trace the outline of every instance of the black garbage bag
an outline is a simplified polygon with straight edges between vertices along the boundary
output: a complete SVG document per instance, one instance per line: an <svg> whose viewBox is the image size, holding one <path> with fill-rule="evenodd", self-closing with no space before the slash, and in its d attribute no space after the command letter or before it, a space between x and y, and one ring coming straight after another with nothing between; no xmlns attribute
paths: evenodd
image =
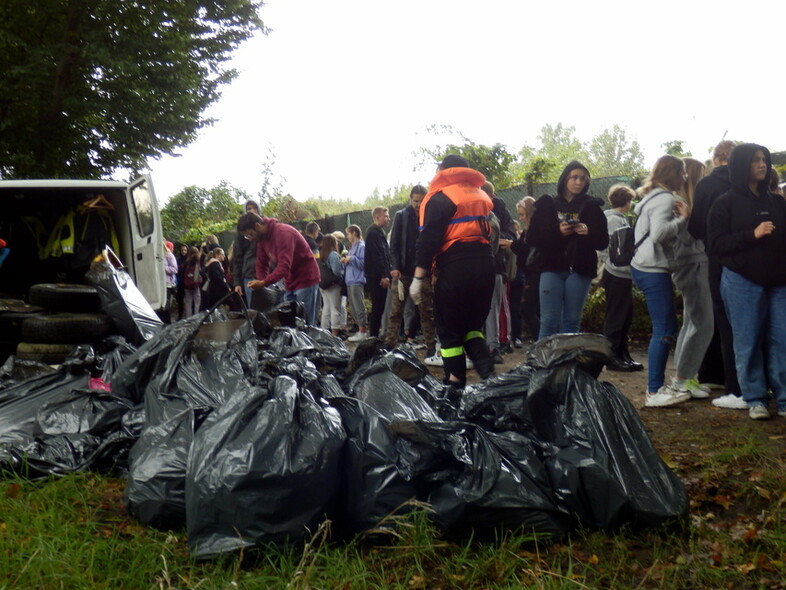
<svg viewBox="0 0 786 590"><path fill-rule="evenodd" d="M494 432L512 431L526 434L532 432L533 426L527 404L527 397L533 368L525 365L521 365L511 370L483 382L465 387L460 400L460 413L465 419L481 426L485 429Z"/></svg>
<svg viewBox="0 0 786 590"><path fill-rule="evenodd" d="M342 368L348 366L351 356L351 354L342 340L328 331L314 326L308 326L307 332L313 341L324 365L328 368Z"/></svg>
<svg viewBox="0 0 786 590"><path fill-rule="evenodd" d="M121 336L111 336L95 345L96 353L98 356L98 368L100 372L97 376L107 383L111 383L114 374L118 367L122 365L128 357L136 351L136 347L129 343Z"/></svg>
<svg viewBox="0 0 786 590"><path fill-rule="evenodd" d="M375 353L353 372L350 378L345 383L346 390L352 390L357 383L372 375L379 373L391 373L412 387L417 386L426 376L430 376L430 372L427 367L420 362L411 347L401 347L389 352Z"/></svg>
<svg viewBox="0 0 786 590"><path fill-rule="evenodd" d="M551 481L560 505L576 514L586 528L616 529L626 523L635 529L657 526L668 520L680 517L687 512L687 497L683 483L660 459L636 411L628 400L611 384L598 382L574 362L533 372L527 401L535 435L539 440Z"/></svg>
<svg viewBox="0 0 786 590"><path fill-rule="evenodd" d="M612 356L611 343L604 335L588 333L580 333L578 334L557 334L538 341L527 349L527 365L536 368L551 368L569 362L576 362L585 371L596 379Z"/></svg>
<svg viewBox="0 0 786 590"><path fill-rule="evenodd" d="M290 327L279 327L274 330L269 339L269 343L270 351L277 357L286 358L296 356L304 356L312 361L316 358L317 346L313 340L306 332Z"/></svg>
<svg viewBox="0 0 786 590"><path fill-rule="evenodd" d="M391 422L402 420L417 420L436 421L440 420L437 414L425 400L418 395L415 389L389 370L381 370L366 375L361 379L353 379L350 395L366 403Z"/></svg>
<svg viewBox="0 0 786 590"><path fill-rule="evenodd" d="M6 360L0 367L0 390L1 390L33 377L54 373L57 370L47 364L37 361L20 359L10 356Z"/></svg>
<svg viewBox="0 0 786 590"><path fill-rule="evenodd" d="M86 433L74 433L41 438L29 438L14 445L0 449L0 464L4 464L8 470L30 479L34 479L54 475L60 475L87 470L102 472L115 472L119 462L125 464L124 452L132 443L119 433L113 433L105 438Z"/></svg>
<svg viewBox="0 0 786 590"><path fill-rule="evenodd" d="M339 458L346 437L337 410L316 401L291 378L283 376L270 381L270 391L257 387L238 393L209 416L196 433L187 469L186 504L188 540L192 555L198 558L208 558L264 542L281 544L302 539L314 531L334 505L339 484Z"/></svg>
<svg viewBox="0 0 786 590"><path fill-rule="evenodd" d="M417 490L414 483L406 481L399 473L396 467L396 437L391 433L388 420L362 401L342 395L329 397L330 404L338 410L348 438L342 455L341 468L340 516L333 525L339 535L349 537L380 526L380 522L390 515L403 513L409 509L407 502L417 496ZM394 526L389 520L386 527Z"/></svg>
<svg viewBox="0 0 786 590"><path fill-rule="evenodd" d="M268 286L258 289L252 291L251 304L250 306L253 310L261 312L267 312L276 306L280 304L283 296L283 291L278 287L274 285L273 287Z"/></svg>
<svg viewBox="0 0 786 590"><path fill-rule="evenodd" d="M146 428L130 452L128 461L129 469L125 495L125 504L128 511L141 522L162 530L185 527L186 517L185 484L187 463L196 430L195 410L188 409L168 421Z"/></svg>
<svg viewBox="0 0 786 590"><path fill-rule="evenodd" d="M68 398L73 390L87 389L89 373L78 368L72 371L62 367L57 372L33 377L0 391L0 445L13 444L20 440L26 441L35 435L38 428L37 422L39 409L45 404L52 403Z"/></svg>
<svg viewBox="0 0 786 590"><path fill-rule="evenodd" d="M134 407L128 399L107 392L88 389L73 389L65 395L57 399L43 403L37 413L35 435L42 437L49 437L64 434L74 434L83 433L101 437L120 430L123 416Z"/></svg>
<svg viewBox="0 0 786 590"><path fill-rule="evenodd" d="M118 331L130 342L136 345L141 345L159 332L164 325L124 268L119 259L107 246L102 252L100 260L93 261L85 277L96 287L100 299L103 311L111 318Z"/></svg>
<svg viewBox="0 0 786 590"><path fill-rule="evenodd" d="M128 357L114 372L112 380L112 390L136 402L144 401L146 390L167 391L174 380L180 360L191 343L207 314L204 312L167 326L155 337L147 341Z"/></svg>
<svg viewBox="0 0 786 590"><path fill-rule="evenodd" d="M407 479L421 485L424 498L433 508L435 521L449 535L463 538L492 539L502 530L520 530L551 535L559 537L573 528L575 519L558 506L543 464L539 456L536 442L520 434L494 435L471 423L461 422L432 423L419 421L394 422L390 427L399 437L397 444L399 472Z"/></svg>

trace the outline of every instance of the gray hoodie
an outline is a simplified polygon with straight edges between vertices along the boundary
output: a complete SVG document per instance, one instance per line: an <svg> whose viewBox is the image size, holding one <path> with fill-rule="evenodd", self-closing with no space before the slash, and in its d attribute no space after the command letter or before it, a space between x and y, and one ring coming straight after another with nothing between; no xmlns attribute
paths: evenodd
<svg viewBox="0 0 786 590"><path fill-rule="evenodd" d="M676 267L675 249L678 233L687 227L687 219L675 214L676 196L661 188L656 188L644 195L643 199L634 207L637 218L635 229L635 243L639 242L645 234L650 233L637 249L632 260L631 266L636 269L645 272L671 273Z"/></svg>

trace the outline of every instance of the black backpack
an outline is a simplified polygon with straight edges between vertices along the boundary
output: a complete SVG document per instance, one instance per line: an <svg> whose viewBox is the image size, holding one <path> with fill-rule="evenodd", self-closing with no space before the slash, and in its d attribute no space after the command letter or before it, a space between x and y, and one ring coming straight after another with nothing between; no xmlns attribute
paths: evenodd
<svg viewBox="0 0 786 590"><path fill-rule="evenodd" d="M614 265L620 267L630 265L636 250L644 241L650 235L648 231L640 238L638 242L634 242L636 221L632 226L627 226L619 228L613 232L610 236L608 251L609 261ZM668 191L661 191L651 196L649 200L658 195L666 193Z"/></svg>

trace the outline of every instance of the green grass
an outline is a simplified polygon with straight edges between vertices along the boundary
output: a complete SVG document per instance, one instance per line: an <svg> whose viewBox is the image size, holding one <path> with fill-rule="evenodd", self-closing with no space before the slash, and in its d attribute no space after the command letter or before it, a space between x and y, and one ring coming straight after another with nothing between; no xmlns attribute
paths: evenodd
<svg viewBox="0 0 786 590"><path fill-rule="evenodd" d="M297 590L316 589L455 589L706 588L786 588L786 477L783 473L783 441L748 427L724 434L724 442L691 456L675 455L675 469L686 482L691 500L690 520L683 528L635 533L578 532L553 544L522 534L507 533L494 543L453 542L439 536L423 509L398 522L398 535L385 544L364 539L349 543L328 543L329 527L322 527L305 547L282 549L266 547L210 562L196 562L188 556L185 532L163 533L136 523L123 509L123 481L94 474L79 474L33 482L11 477L0 482L0 589L22 588L161 589L277 588Z"/></svg>

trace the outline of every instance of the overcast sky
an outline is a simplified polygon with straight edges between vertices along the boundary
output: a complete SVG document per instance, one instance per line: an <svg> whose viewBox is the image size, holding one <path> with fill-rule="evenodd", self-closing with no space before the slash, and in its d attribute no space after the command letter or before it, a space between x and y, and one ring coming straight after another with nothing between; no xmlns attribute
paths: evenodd
<svg viewBox="0 0 786 590"><path fill-rule="evenodd" d="M726 132L729 139L759 142L774 150L786 149L786 126L783 122L783 59L786 40L786 1L774 0L755 2L663 0L657 3L612 0L552 2L521 0L269 0L260 13L271 34L254 37L240 48L233 63L240 73L207 114L218 121L178 155L151 162L154 186L162 203L189 184L209 188L224 180L255 195L261 186L263 164L272 154L277 182L298 200L321 196L362 200L377 188L382 192L400 184L429 183L434 165L414 171L417 149L439 142L425 131L432 124L451 126L478 144L503 143L515 152L524 144L536 145L538 132L545 123L575 126L582 141L617 123L642 144L649 166L662 152L661 143L679 139L701 160Z"/></svg>

